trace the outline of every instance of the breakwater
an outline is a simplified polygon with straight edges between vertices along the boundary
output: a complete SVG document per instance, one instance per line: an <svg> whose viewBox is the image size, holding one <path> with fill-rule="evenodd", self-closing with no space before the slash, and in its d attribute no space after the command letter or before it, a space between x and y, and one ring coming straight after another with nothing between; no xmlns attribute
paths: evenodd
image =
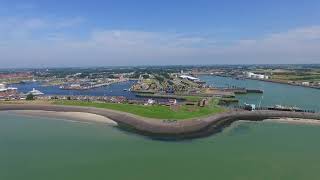
<svg viewBox="0 0 320 180"><path fill-rule="evenodd" d="M262 106L267 107L276 105L289 106L293 106L298 107L302 109L306 109L315 110L316 112L320 112L320 106L318 102L320 101L320 93L317 89L307 88L296 86L292 86L284 84L273 83L264 81L250 80L237 80L232 78L212 76L201 76L200 78L205 81L206 81L208 85L217 86L227 87L232 86L241 87L245 87L248 89L259 89L263 91L263 94L259 94L253 93L248 94L236 95L236 98L240 100L239 104L241 105L245 103L250 104L255 104L258 106Z"/></svg>
<svg viewBox="0 0 320 180"><path fill-rule="evenodd" d="M86 107L51 105L25 104L4 104L0 106L0 111L19 110L39 110L48 111L71 112L82 112L91 113L104 116L117 122L121 128L157 139L169 139L176 140L194 138L206 136L219 132L225 127L238 120L261 121L265 119L284 118L296 118L320 120L320 113L291 112L273 111L232 111L202 118L197 118L189 120L182 120L178 121L172 120L166 120L152 119L138 116L128 113L106 109Z"/></svg>

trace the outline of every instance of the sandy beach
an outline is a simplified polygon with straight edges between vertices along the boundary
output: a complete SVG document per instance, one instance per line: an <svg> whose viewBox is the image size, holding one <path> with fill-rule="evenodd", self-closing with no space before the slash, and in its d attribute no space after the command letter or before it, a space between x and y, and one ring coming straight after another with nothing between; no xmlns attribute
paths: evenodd
<svg viewBox="0 0 320 180"><path fill-rule="evenodd" d="M51 118L55 119L66 120L71 121L80 122L93 123L91 122L98 123L104 123L109 125L116 126L117 124L116 122L106 117L99 115L90 113L82 112L62 112L52 111L34 110L11 110L13 111L8 111L15 114L16 115L24 116L37 117Z"/></svg>
<svg viewBox="0 0 320 180"><path fill-rule="evenodd" d="M280 119L267 119L263 121L266 122L273 122L282 123L297 124L301 124L316 125L320 125L320 120L310 119L293 118L282 118Z"/></svg>

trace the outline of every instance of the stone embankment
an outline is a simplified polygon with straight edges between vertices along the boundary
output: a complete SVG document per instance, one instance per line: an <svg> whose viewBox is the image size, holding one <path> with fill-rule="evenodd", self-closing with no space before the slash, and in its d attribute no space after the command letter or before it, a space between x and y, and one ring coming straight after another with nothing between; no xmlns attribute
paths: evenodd
<svg viewBox="0 0 320 180"><path fill-rule="evenodd" d="M51 105L21 104L2 104L0 107L0 111L21 110L41 110L46 111L69 112L80 112L91 113L104 116L118 123L120 128L148 136L152 138L163 139L186 139L207 136L214 133L220 132L225 127L238 120L261 121L266 119L287 118L292 118L307 119L320 120L320 113L291 112L275 111L265 110L267 111L232 111L214 115L212 116L187 120L166 120L152 119L138 116L128 113L106 109L86 107Z"/></svg>

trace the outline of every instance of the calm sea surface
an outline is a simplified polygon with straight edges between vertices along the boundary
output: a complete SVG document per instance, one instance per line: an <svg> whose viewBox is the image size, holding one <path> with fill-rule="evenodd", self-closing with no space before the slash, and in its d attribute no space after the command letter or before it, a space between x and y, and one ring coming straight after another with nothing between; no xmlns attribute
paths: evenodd
<svg viewBox="0 0 320 180"><path fill-rule="evenodd" d="M320 111L320 89L315 89L303 87L287 85L261 81L253 80L237 80L233 78L226 77L212 76L201 76L200 78L208 84L213 86L220 87L232 87L230 86L244 87L254 89L259 89L264 90L264 94L257 94L237 95L237 97L240 101L240 104L248 103L253 104L259 105L261 102L261 106L272 106L277 105L296 106L300 108L305 109L311 110Z"/></svg>
<svg viewBox="0 0 320 180"><path fill-rule="evenodd" d="M35 118L18 116L5 112L0 112L0 180L19 180L23 179L42 180L58 180L62 179L75 180L101 179L120 180L198 180L226 179L231 180L278 180L284 180L319 179L320 175L320 145L319 141L320 133L320 126L314 125L298 125L267 122L238 122L227 128L221 133L206 138L176 142L158 141L122 131L114 127L98 124L79 123L53 120L48 118ZM237 86L263 89L265 91L262 101L263 105L281 104L292 105L319 110L320 94L319 90L248 80L237 80L226 78L202 76L202 79L213 85L220 86ZM261 95L244 95L240 97L242 102L256 103L261 99Z"/></svg>
<svg viewBox="0 0 320 180"><path fill-rule="evenodd" d="M100 179L131 180L135 179L140 180L179 180L210 180L214 179L243 180L271 180L284 180L319 179L320 145L319 141L320 133L320 126L283 124L267 122L256 123L252 122L239 122L226 129L222 133L206 138L187 141L175 142L155 141L138 135L127 133L106 125L96 124L90 124L60 121L43 118L20 117L0 111L0 179L7 180L19 180L23 179L42 180L56 180L60 179L77 180Z"/></svg>

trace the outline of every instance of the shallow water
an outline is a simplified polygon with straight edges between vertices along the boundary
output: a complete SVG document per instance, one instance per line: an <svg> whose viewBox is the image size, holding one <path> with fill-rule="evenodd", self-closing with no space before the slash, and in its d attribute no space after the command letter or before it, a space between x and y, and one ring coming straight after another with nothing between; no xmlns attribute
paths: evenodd
<svg viewBox="0 0 320 180"><path fill-rule="evenodd" d="M99 124L89 124L52 120L45 118L35 118L16 116L0 111L0 179L11 180L31 179L36 180L54 180L59 179L78 180L99 179L130 180L134 179L145 180L181 179L185 180L228 179L244 180L269 179L293 180L297 179L319 179L320 165L320 158L319 154L320 148L319 138L320 134L320 126L286 124L266 122L238 122L216 135L201 139L177 142L156 141L141 136L121 131L116 128Z"/></svg>

